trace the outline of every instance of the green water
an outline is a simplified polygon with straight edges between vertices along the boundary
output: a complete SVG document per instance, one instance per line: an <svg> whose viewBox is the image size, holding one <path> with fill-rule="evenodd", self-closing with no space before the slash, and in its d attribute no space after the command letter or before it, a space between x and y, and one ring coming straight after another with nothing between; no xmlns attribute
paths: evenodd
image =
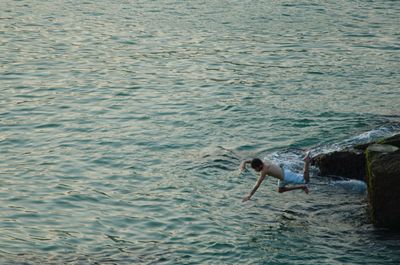
<svg viewBox="0 0 400 265"><path fill-rule="evenodd" d="M250 171L240 174L238 168L241 159L255 156L266 157L301 172L302 149L311 148L314 154L400 132L399 7L397 1L176 1L37 1L20 1L2 0L0 8L0 264L399 264L400 235L373 228L366 218L366 193L340 186L313 171L309 195L300 192L276 193L276 181L268 179L248 204L240 200L255 184L256 175Z"/></svg>

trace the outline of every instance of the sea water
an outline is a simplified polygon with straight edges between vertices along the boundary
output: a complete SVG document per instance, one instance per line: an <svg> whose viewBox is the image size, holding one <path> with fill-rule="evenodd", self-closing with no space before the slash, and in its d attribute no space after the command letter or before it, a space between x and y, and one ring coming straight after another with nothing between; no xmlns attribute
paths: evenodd
<svg viewBox="0 0 400 265"><path fill-rule="evenodd" d="M0 264L400 264L400 234L374 228L367 220L367 194L336 185L313 169L309 195L296 191L282 194L276 193L276 181L268 178L249 202L243 204L240 199L252 189L257 177L252 171L238 172L241 159L258 156L268 158L301 173L303 149L310 149L316 154L400 132L399 4L395 1L273 1L269 0L145 1L77 1L1 0L0 8Z"/></svg>

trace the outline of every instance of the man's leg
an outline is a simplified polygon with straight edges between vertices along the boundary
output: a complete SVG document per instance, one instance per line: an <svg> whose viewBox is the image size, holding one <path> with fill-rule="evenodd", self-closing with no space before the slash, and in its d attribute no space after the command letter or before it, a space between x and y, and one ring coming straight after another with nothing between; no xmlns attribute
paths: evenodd
<svg viewBox="0 0 400 265"><path fill-rule="evenodd" d="M297 190L301 189L302 190L307 194L309 193L309 191L307 187L308 186L302 185L301 186L285 187L280 187L278 188L278 192L281 193L289 191Z"/></svg>
<svg viewBox="0 0 400 265"><path fill-rule="evenodd" d="M311 161L310 152L307 152L307 153L303 160L305 162L303 170L303 176L306 184L309 183L310 180L309 167Z"/></svg>

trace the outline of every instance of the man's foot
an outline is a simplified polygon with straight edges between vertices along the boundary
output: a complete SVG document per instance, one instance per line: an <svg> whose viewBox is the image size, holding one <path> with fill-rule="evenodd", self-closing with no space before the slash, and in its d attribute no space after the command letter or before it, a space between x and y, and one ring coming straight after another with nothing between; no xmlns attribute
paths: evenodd
<svg viewBox="0 0 400 265"><path fill-rule="evenodd" d="M303 159L304 162L310 162L311 160L311 151L307 151L305 157Z"/></svg>
<svg viewBox="0 0 400 265"><path fill-rule="evenodd" d="M309 188L308 190L307 186L305 186L302 188L305 193L308 194L309 194Z"/></svg>

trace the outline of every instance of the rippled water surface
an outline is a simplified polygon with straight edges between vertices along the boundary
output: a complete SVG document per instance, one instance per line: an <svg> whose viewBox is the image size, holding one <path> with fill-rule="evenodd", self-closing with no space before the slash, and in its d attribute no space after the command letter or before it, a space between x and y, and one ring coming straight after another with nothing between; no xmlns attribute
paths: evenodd
<svg viewBox="0 0 400 265"><path fill-rule="evenodd" d="M253 171L238 173L240 159L256 156L266 157L298 171L302 168L302 149L310 148L317 153L399 132L400 80L400 63L399 6L397 1L228 1L222 0L193 1L76 1L2 0L0 7L0 263L7 264L400 264L400 235L376 229L367 220L365 190L344 181L340 183L321 177L313 170L309 196L299 191L280 194L275 191L276 181L268 179L249 203L242 203L241 198L249 192L257 178Z"/></svg>

